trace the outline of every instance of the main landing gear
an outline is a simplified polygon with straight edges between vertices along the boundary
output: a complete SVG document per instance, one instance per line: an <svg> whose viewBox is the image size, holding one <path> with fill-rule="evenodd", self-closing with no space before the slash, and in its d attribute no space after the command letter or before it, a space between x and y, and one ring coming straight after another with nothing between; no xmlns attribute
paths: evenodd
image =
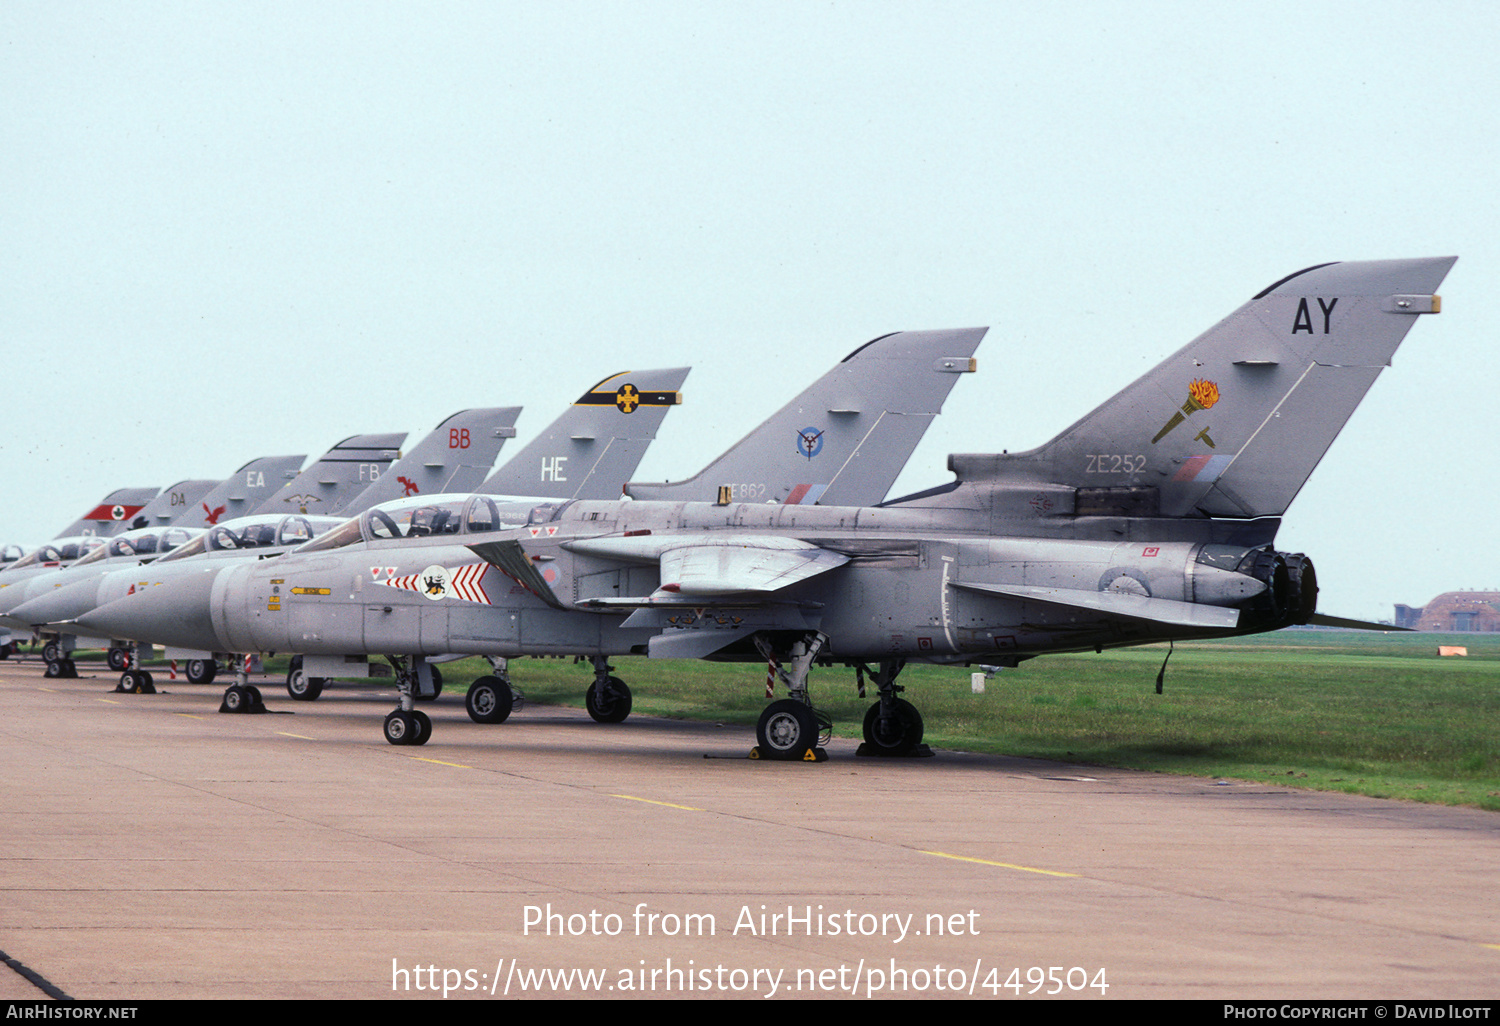
<svg viewBox="0 0 1500 1026"><path fill-rule="evenodd" d="M810 632L781 651L770 640L758 635L753 640L768 664L768 677L780 680L787 688L790 697L773 702L762 712L757 725L757 744L751 753L751 758L785 761L823 761L827 759L826 746L832 730L831 720L814 709L809 698L807 683L809 672L818 653L826 643L828 637L818 632Z"/></svg>
<svg viewBox="0 0 1500 1026"><path fill-rule="evenodd" d="M593 656L592 661L595 672L595 678L585 696L586 707L590 716L598 723L621 723L629 716L632 706L632 694L628 686L619 678L611 675L612 668L604 656Z"/></svg>
<svg viewBox="0 0 1500 1026"><path fill-rule="evenodd" d="M470 719L477 723L494 724L503 722L524 703L524 696L512 684L508 674L508 659L492 655L489 660L494 671L493 675L482 677L474 681L466 694L465 705Z"/></svg>
<svg viewBox="0 0 1500 1026"><path fill-rule="evenodd" d="M216 661L212 658L205 660L187 660L185 671L187 679L189 683L202 685L211 684L218 674L218 667Z"/></svg>
<svg viewBox="0 0 1500 1026"><path fill-rule="evenodd" d="M905 659L881 660L878 671L861 665L856 666L861 696L864 691L864 676L867 672L875 682L880 695L879 699L866 713L863 724L864 742L857 751L858 755L891 757L898 756L923 757L932 755L930 748L922 743L924 727L922 717L914 705L897 696L906 689L894 683L905 664Z"/></svg>
<svg viewBox="0 0 1500 1026"><path fill-rule="evenodd" d="M298 701L314 701L320 696L327 682L326 678L308 676L303 669L303 656L297 655L292 658L286 680L286 688L290 697Z"/></svg>
<svg viewBox="0 0 1500 1026"><path fill-rule="evenodd" d="M769 676L784 683L790 697L772 702L763 712L757 725L757 745L750 755L755 759L821 761L828 757L824 748L831 734L831 721L812 706L807 685L809 671L828 638L813 631L780 650L766 637L756 636L755 643L768 662ZM922 743L924 726L920 712L909 702L899 697L905 689L894 682L906 664L903 658L882 659L877 669L855 663L861 697L864 693L866 675L875 682L880 697L864 715L863 742L856 753L863 756L922 757L933 755L929 747Z"/></svg>

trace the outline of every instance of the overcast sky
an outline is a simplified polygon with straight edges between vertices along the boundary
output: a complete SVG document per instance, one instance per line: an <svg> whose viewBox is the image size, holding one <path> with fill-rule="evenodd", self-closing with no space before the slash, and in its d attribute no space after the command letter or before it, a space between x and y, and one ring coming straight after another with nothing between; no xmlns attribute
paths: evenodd
<svg viewBox="0 0 1500 1026"><path fill-rule="evenodd" d="M1500 324L1500 99L1494 63L1500 6L1490 3L735 3L90 3L8 0L0 8L0 338L3 354L0 541L43 541L117 487L222 477L261 454L319 453L350 433L405 430L415 440L459 408L524 404L516 447L598 379L621 369L691 364L695 369L638 477L687 477L861 342L892 330L991 325L978 360L896 486L896 494L947 481L946 453L1025 449L1041 443L1274 280L1321 261L1458 254L1439 317L1422 318L1287 516L1277 547L1314 557L1327 613L1377 619L1455 588L1500 588L1495 528Z"/></svg>

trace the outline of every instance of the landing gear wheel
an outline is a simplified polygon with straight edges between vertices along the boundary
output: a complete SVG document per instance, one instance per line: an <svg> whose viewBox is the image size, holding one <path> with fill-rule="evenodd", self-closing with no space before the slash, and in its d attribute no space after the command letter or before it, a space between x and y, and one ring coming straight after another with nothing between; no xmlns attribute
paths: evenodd
<svg viewBox="0 0 1500 1026"><path fill-rule="evenodd" d="M117 672L123 671L126 667L128 660L127 652L123 649L111 647L107 653L107 664L110 670Z"/></svg>
<svg viewBox="0 0 1500 1026"><path fill-rule="evenodd" d="M245 689L248 693L250 697L252 707L263 706L263 698L262 694L256 686L251 685L247 685Z"/></svg>
<svg viewBox="0 0 1500 1026"><path fill-rule="evenodd" d="M586 707L589 714L597 723L621 723L629 716L632 706L632 695L628 686L617 677L609 676L604 686L602 698L597 696L598 688L591 686L586 693Z"/></svg>
<svg viewBox="0 0 1500 1026"><path fill-rule="evenodd" d="M491 724L504 722L512 712L514 704L514 695L506 682L495 676L486 676L476 680L468 690L465 701L468 714L473 722Z"/></svg>
<svg viewBox="0 0 1500 1026"><path fill-rule="evenodd" d="M63 676L63 667L60 661L48 660L44 672L44 676L48 678L59 678Z"/></svg>
<svg viewBox="0 0 1500 1026"><path fill-rule="evenodd" d="M248 712L252 703L252 696L248 688L238 685L231 685L224 693L221 711L229 713L241 713Z"/></svg>
<svg viewBox="0 0 1500 1026"><path fill-rule="evenodd" d="M893 699L891 715L882 720L880 715L881 703L877 702L870 707L865 716L863 724L864 741L868 747L862 754L893 756L905 755L921 743L924 731L923 719L915 706L903 699Z"/></svg>
<svg viewBox="0 0 1500 1026"><path fill-rule="evenodd" d="M326 679L307 676L303 669L303 656L295 656L291 662L291 666L286 679L286 688L291 698L300 701L314 701L321 695Z"/></svg>
<svg viewBox="0 0 1500 1026"><path fill-rule="evenodd" d="M790 699L784 699L772 703L764 710L757 725L757 739L760 758L786 761L803 760L815 745L818 738L818 726L812 709L804 703Z"/></svg>
<svg viewBox="0 0 1500 1026"><path fill-rule="evenodd" d="M60 644L54 640L46 643L43 647L42 652L43 659L49 663L58 662L62 662L62 653Z"/></svg>
<svg viewBox="0 0 1500 1026"><path fill-rule="evenodd" d="M384 732L386 740L393 745L410 745L420 743L416 740L421 729L415 714L398 709L387 715L384 721ZM430 735L430 720L428 730Z"/></svg>
<svg viewBox="0 0 1500 1026"><path fill-rule="evenodd" d="M411 715L416 725L417 732L410 744L415 745L425 745L432 735L432 723L428 715L420 710L413 710Z"/></svg>
<svg viewBox="0 0 1500 1026"><path fill-rule="evenodd" d="M135 672L127 670L122 673L115 689L115 693L128 694L135 693L138 685Z"/></svg>
<svg viewBox="0 0 1500 1026"><path fill-rule="evenodd" d="M193 684L211 684L217 674L217 664L213 659L207 660L188 660L186 667L186 679Z"/></svg>

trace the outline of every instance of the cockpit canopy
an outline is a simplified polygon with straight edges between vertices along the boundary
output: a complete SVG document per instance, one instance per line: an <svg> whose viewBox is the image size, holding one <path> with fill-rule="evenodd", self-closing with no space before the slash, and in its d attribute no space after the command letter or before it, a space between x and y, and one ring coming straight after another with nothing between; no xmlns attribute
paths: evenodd
<svg viewBox="0 0 1500 1026"><path fill-rule="evenodd" d="M532 505L498 502L489 495L461 495L404 499L382 504L345 523L335 530L302 547L299 552L330 550L364 542L491 532L519 527L529 522Z"/></svg>
<svg viewBox="0 0 1500 1026"><path fill-rule="evenodd" d="M210 528L198 538L163 557L163 561L184 559L206 552L252 550L271 548L289 548L300 545L328 531L342 523L341 518L325 516L266 514L235 519Z"/></svg>
<svg viewBox="0 0 1500 1026"><path fill-rule="evenodd" d="M62 563L70 563L104 545L105 539L92 536L81 536L77 537L56 539L43 545L11 564L9 569L22 569L26 567Z"/></svg>
<svg viewBox="0 0 1500 1026"><path fill-rule="evenodd" d="M173 551L203 533L202 529L177 527L139 529L106 539L105 544L95 549L79 560L77 565L87 565L108 559L162 555Z"/></svg>

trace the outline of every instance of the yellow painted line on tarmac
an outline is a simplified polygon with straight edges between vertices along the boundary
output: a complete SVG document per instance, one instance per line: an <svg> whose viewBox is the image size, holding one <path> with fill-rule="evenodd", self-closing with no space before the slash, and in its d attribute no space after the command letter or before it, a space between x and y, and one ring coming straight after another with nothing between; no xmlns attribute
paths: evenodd
<svg viewBox="0 0 1500 1026"><path fill-rule="evenodd" d="M279 732L278 730L277 734L293 738L307 740L315 740L314 738L306 736L293 734L288 732Z"/></svg>
<svg viewBox="0 0 1500 1026"><path fill-rule="evenodd" d="M176 715L186 718L200 719L205 719L205 717L196 714L192 714L176 713Z"/></svg>
<svg viewBox="0 0 1500 1026"><path fill-rule="evenodd" d="M661 801L657 801L629 795L621 794L612 794L609 796L618 798L678 809L686 811L706 811L700 808L693 807Z"/></svg>
<svg viewBox="0 0 1500 1026"><path fill-rule="evenodd" d="M1079 874L1056 871L965 856L935 851L921 851L921 853L944 858L1046 875L1060 877L1077 877Z"/></svg>
<svg viewBox="0 0 1500 1026"><path fill-rule="evenodd" d="M114 700L107 699L103 698L95 699L108 704L121 704Z"/></svg>
<svg viewBox="0 0 1500 1026"><path fill-rule="evenodd" d="M455 768L463 768L467 769L473 767L461 764L457 764L434 759L412 756L413 761L420 761Z"/></svg>
<svg viewBox="0 0 1500 1026"><path fill-rule="evenodd" d="M1500 950L1500 944L1491 944L1481 943L1480 946L1496 950Z"/></svg>
<svg viewBox="0 0 1500 1026"><path fill-rule="evenodd" d="M57 693L57 690L45 687L38 687L38 691L39 690L50 693Z"/></svg>

